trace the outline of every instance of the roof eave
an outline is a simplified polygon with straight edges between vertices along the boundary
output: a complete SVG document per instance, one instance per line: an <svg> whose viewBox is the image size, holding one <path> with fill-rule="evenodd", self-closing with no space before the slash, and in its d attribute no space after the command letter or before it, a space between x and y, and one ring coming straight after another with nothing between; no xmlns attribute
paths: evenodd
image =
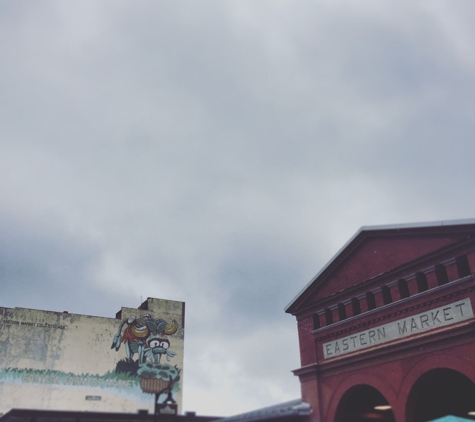
<svg viewBox="0 0 475 422"><path fill-rule="evenodd" d="M298 300L315 282L336 260L357 238L362 233L376 232L386 230L400 230L409 229L426 228L448 226L475 225L475 218L470 219L463 219L442 221L430 222L385 225L363 226L350 238L322 268L289 303L285 308L285 312L293 314L297 309L298 303L297 305Z"/></svg>

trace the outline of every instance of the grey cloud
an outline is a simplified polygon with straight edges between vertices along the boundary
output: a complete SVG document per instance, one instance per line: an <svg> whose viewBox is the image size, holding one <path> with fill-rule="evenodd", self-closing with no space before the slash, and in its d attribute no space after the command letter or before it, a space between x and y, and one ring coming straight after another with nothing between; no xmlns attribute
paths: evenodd
<svg viewBox="0 0 475 422"><path fill-rule="evenodd" d="M239 411L247 403L265 404L298 395L298 384L286 381L297 362L295 320L282 312L283 308L346 240L362 225L473 216L474 203L469 194L471 187L473 63L471 52L473 5L454 1L449 9L443 2L343 2L340 7L330 2L134 2L16 2L0 3L0 33L4 42L0 47L0 199L2 203L0 253L3 306L62 307L72 312L113 315L121 305L136 306L139 296L158 296L187 301L187 375L190 385L202 385L207 376L202 367L214 371L209 394L227 403L223 412ZM211 405L185 394L185 406L206 414ZM246 378L238 387L229 381L236 373ZM238 347L246 348L247 359L243 360ZM272 384L274 393L263 393ZM278 335L285 346L278 348ZM203 342L210 348L202 353Z"/></svg>

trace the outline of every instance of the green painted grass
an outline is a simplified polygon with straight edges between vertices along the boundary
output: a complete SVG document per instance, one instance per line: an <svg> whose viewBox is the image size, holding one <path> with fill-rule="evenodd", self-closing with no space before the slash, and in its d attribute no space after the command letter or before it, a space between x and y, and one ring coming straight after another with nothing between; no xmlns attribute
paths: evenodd
<svg viewBox="0 0 475 422"><path fill-rule="evenodd" d="M110 370L104 374L93 374L87 373L75 374L71 372L66 372L55 370L46 370L27 368L12 368L11 367L0 370L0 378L30 383L51 384L74 385L126 388L134 387L139 385L139 377L129 373L116 373Z"/></svg>

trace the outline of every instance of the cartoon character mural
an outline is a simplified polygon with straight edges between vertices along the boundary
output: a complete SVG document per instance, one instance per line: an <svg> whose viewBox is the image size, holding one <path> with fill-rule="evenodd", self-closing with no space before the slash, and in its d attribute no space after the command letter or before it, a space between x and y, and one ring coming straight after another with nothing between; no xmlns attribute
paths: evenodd
<svg viewBox="0 0 475 422"><path fill-rule="evenodd" d="M170 343L168 337L176 333L179 324L174 319L170 325L164 319L154 318L149 314L145 314L138 318L132 316L122 321L110 347L118 351L122 343L125 347L127 358L117 363L116 372L127 372L139 376L142 390L147 393L158 394L167 393L169 398L174 391L179 390L180 369L167 363L160 363L163 355L168 362L177 354L169 349ZM137 354L137 360L133 359Z"/></svg>

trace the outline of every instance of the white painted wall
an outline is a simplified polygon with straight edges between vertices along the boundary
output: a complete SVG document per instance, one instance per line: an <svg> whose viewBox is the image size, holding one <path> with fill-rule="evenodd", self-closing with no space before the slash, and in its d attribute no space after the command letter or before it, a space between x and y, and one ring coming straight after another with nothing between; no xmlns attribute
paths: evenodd
<svg viewBox="0 0 475 422"><path fill-rule="evenodd" d="M0 413L4 413L13 408L125 412L135 412L139 409L148 409L151 413L154 408L154 395L144 393L140 387L140 379L136 374L125 376L116 372L116 366L119 361L126 359L126 345L122 342L129 328L129 333L145 321L142 317L148 313L152 319L163 319L171 326L174 319L178 326L174 334L166 336L156 333L159 338L167 337L169 342L169 362L164 354L154 353L162 348L149 349L149 356L143 358L150 362L154 356L160 356L160 369L165 363L181 369L180 379L174 386L173 398L177 401L180 413L182 400L184 334L183 323L184 304L180 302L148 298L148 311L131 308L121 308L121 319L110 318L19 308L0 308ZM125 322L120 333L119 351L111 347L114 338L123 322L133 315L137 319L130 324ZM152 335L147 325L148 337L140 338L145 342ZM139 359L136 353L132 359Z"/></svg>

